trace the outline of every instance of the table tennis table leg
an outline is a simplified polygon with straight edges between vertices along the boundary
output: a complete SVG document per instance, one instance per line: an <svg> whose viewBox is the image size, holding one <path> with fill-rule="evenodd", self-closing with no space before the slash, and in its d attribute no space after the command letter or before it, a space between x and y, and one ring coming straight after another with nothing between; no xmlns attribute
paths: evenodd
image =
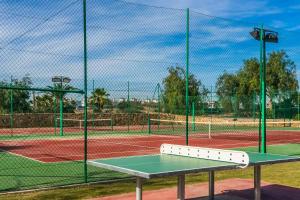
<svg viewBox="0 0 300 200"><path fill-rule="evenodd" d="M136 177L136 200L142 200L142 180L143 182L142 178L138 177Z"/></svg>
<svg viewBox="0 0 300 200"><path fill-rule="evenodd" d="M256 165L255 167L254 165L254 190L255 190L254 192L255 200L261 200L261 167L260 165Z"/></svg>
<svg viewBox="0 0 300 200"><path fill-rule="evenodd" d="M213 200L214 198L214 182L215 184L214 175L214 171L209 171L209 198L208 196L209 200Z"/></svg>
<svg viewBox="0 0 300 200"><path fill-rule="evenodd" d="M178 175L177 190L177 200L184 200L185 198L185 175Z"/></svg>

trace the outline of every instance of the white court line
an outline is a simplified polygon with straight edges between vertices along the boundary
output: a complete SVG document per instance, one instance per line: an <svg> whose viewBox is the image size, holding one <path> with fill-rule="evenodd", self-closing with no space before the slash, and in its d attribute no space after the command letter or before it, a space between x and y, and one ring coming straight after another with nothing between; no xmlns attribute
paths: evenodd
<svg viewBox="0 0 300 200"><path fill-rule="evenodd" d="M0 152L3 152L11 154L17 156L25 158L36 162L42 163L46 163L48 162L44 162L33 158L29 157L19 154L11 152L6 150L0 149Z"/></svg>

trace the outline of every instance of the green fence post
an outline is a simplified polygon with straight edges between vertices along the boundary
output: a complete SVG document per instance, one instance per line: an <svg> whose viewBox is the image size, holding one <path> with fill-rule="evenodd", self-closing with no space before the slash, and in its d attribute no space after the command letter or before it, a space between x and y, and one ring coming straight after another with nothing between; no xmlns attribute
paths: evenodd
<svg viewBox="0 0 300 200"><path fill-rule="evenodd" d="M87 126L87 26L86 7L86 0L83 0L83 33L84 39L83 43L84 49L84 180L86 184L88 181L88 177L87 158L87 145L88 145L87 141L88 137Z"/></svg>
<svg viewBox="0 0 300 200"><path fill-rule="evenodd" d="M10 122L11 136L13 136L13 131L14 121L13 117L14 119L13 101L14 103L13 96L13 90L11 87L10 92ZM14 86L13 85L13 80L11 75L11 82L10 87Z"/></svg>
<svg viewBox="0 0 300 200"><path fill-rule="evenodd" d="M213 110L212 112L213 102L213 96L212 98L213 94L213 86L211 86L210 91L210 106L209 104L210 108L210 122L212 122L212 118Z"/></svg>
<svg viewBox="0 0 300 200"><path fill-rule="evenodd" d="M158 94L158 130L160 130L160 85L158 82L157 89L158 93L157 91Z"/></svg>
<svg viewBox="0 0 300 200"><path fill-rule="evenodd" d="M192 129L194 132L196 128L195 125L195 103L193 100L192 105Z"/></svg>
<svg viewBox="0 0 300 200"><path fill-rule="evenodd" d="M238 116L238 101L237 92L235 92L234 97L234 119L237 120Z"/></svg>
<svg viewBox="0 0 300 200"><path fill-rule="evenodd" d="M271 97L271 101L270 101L272 105L272 115L273 121L274 123L275 121L275 108L273 98L274 100L274 95L275 95L273 91L272 92ZM276 125L273 123L273 127Z"/></svg>
<svg viewBox="0 0 300 200"><path fill-rule="evenodd" d="M293 111L292 102L291 97L292 99L291 95L292 97L292 93L290 90L289 94L290 92L289 97L290 97L289 106L289 119L290 123L293 117Z"/></svg>
<svg viewBox="0 0 300 200"><path fill-rule="evenodd" d="M299 104L299 91L297 91L297 100L298 108L297 106L298 110L297 115L297 119L299 122L299 113L300 109Z"/></svg>
<svg viewBox="0 0 300 200"><path fill-rule="evenodd" d="M148 123L148 134L151 134L151 124L150 115L148 111L148 118L147 123L148 121L147 125Z"/></svg>
<svg viewBox="0 0 300 200"><path fill-rule="evenodd" d="M92 101L92 125L94 129L95 127L95 122L94 124L95 116L94 116L95 102L94 96L93 94ZM95 89L94 79L92 82L92 89L94 95Z"/></svg>
<svg viewBox="0 0 300 200"><path fill-rule="evenodd" d="M63 94L61 91L60 96L60 136L63 136L64 135L63 128Z"/></svg>
<svg viewBox="0 0 300 200"><path fill-rule="evenodd" d="M274 103L274 118L277 119L276 114L276 103ZM275 94L276 94L276 93L275 92Z"/></svg>
<svg viewBox="0 0 300 200"><path fill-rule="evenodd" d="M264 37L265 33L264 32L263 26L262 24L260 31L260 74L261 94L261 120L262 124L261 125L261 149L262 153L266 153L266 57L265 42Z"/></svg>
<svg viewBox="0 0 300 200"><path fill-rule="evenodd" d="M185 76L186 80L185 88L186 90L186 110L186 145L190 144L189 143L189 126L188 128L189 122L189 8L187 8L186 11L186 78Z"/></svg>
<svg viewBox="0 0 300 200"><path fill-rule="evenodd" d="M57 100L55 94L53 98L54 100L54 125L55 131L54 129L55 132L55 136L57 133L57 114L56 116L57 112Z"/></svg>
<svg viewBox="0 0 300 200"><path fill-rule="evenodd" d="M131 131L130 130L130 123L129 125L130 121L130 116L131 110L130 106L131 108L130 103L130 84L128 80L127 85L127 115L128 113L127 122L127 132Z"/></svg>
<svg viewBox="0 0 300 200"><path fill-rule="evenodd" d="M252 116L254 123L256 120L256 93L254 90L253 94L252 103Z"/></svg>

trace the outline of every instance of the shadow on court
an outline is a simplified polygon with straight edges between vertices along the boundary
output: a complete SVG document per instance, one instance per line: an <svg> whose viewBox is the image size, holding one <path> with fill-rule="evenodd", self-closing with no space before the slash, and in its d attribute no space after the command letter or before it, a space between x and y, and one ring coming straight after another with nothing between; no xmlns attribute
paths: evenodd
<svg viewBox="0 0 300 200"><path fill-rule="evenodd" d="M234 179L229 179L216 182L215 187L215 200L254 200L253 191L253 181L250 179L240 179L236 178ZM300 200L300 188L296 188L280 185L270 184L262 181L262 200ZM198 184L192 184L186 185L186 200L208 200L208 183L200 183ZM175 185L174 187L157 190L144 191L143 196L143 200L163 199L164 200L172 200L176 199L177 188ZM130 193L110 196L104 197L95 198L92 200L130 200L135 199L135 193Z"/></svg>
<svg viewBox="0 0 300 200"><path fill-rule="evenodd" d="M287 186L272 184L271 185L267 185L262 187L262 199L265 200L299 200L300 198L300 188L296 188ZM224 194L232 196L240 197L248 200L253 199L254 199L253 193L253 189L246 189L244 190L229 190L224 192Z"/></svg>

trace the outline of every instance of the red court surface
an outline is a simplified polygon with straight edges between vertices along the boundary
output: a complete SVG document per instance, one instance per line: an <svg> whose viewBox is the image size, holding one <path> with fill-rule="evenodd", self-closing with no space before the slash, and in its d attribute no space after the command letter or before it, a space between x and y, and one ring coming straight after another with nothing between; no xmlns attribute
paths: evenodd
<svg viewBox="0 0 300 200"><path fill-rule="evenodd" d="M60 129L59 127L55 128L53 127L39 127L37 128L12 128L14 129L6 128L0 128L0 135L45 135L45 134L49 135L54 134L52 135L59 134ZM64 132L67 133L73 133L82 134L82 136L84 132L83 128L78 127L74 126L76 127L64 127ZM130 125L129 128L130 131L145 131L148 129L147 125ZM89 132L90 131L111 131L111 128L109 124L108 126L98 127L88 127ZM122 131L127 132L128 130L128 126L113 126L113 130L116 131Z"/></svg>
<svg viewBox="0 0 300 200"><path fill-rule="evenodd" d="M146 136L128 135L130 136L108 137L104 138L98 137L90 137L88 140L88 159L93 159L128 156L151 154L159 153L159 149L162 143L179 144L186 144L185 137L181 136L156 136L152 135ZM84 159L84 139L69 139L61 137L63 138L28 140L24 140L0 141L0 150L5 151L34 160L42 162L54 162L77 161ZM248 140L250 141L231 139L219 139L199 138L191 137L189 140L189 145L196 146L216 148L233 148L242 147L257 146L259 142ZM295 142L300 142L300 139L294 138L294 140L277 140L271 141L267 144L278 144Z"/></svg>
<svg viewBox="0 0 300 200"><path fill-rule="evenodd" d="M253 180L243 179L226 179L228 180L217 181L215 185L215 200L254 200ZM300 189L286 186L276 185L271 184L266 182L262 182L262 200L300 200ZM207 200L208 190L208 183L201 183L199 184L186 185L186 200ZM176 199L177 187L148 191L143 191L143 199L146 200L162 199L165 200L172 200ZM135 199L135 192L131 193L123 194L104 197L94 198L91 200L130 200Z"/></svg>

